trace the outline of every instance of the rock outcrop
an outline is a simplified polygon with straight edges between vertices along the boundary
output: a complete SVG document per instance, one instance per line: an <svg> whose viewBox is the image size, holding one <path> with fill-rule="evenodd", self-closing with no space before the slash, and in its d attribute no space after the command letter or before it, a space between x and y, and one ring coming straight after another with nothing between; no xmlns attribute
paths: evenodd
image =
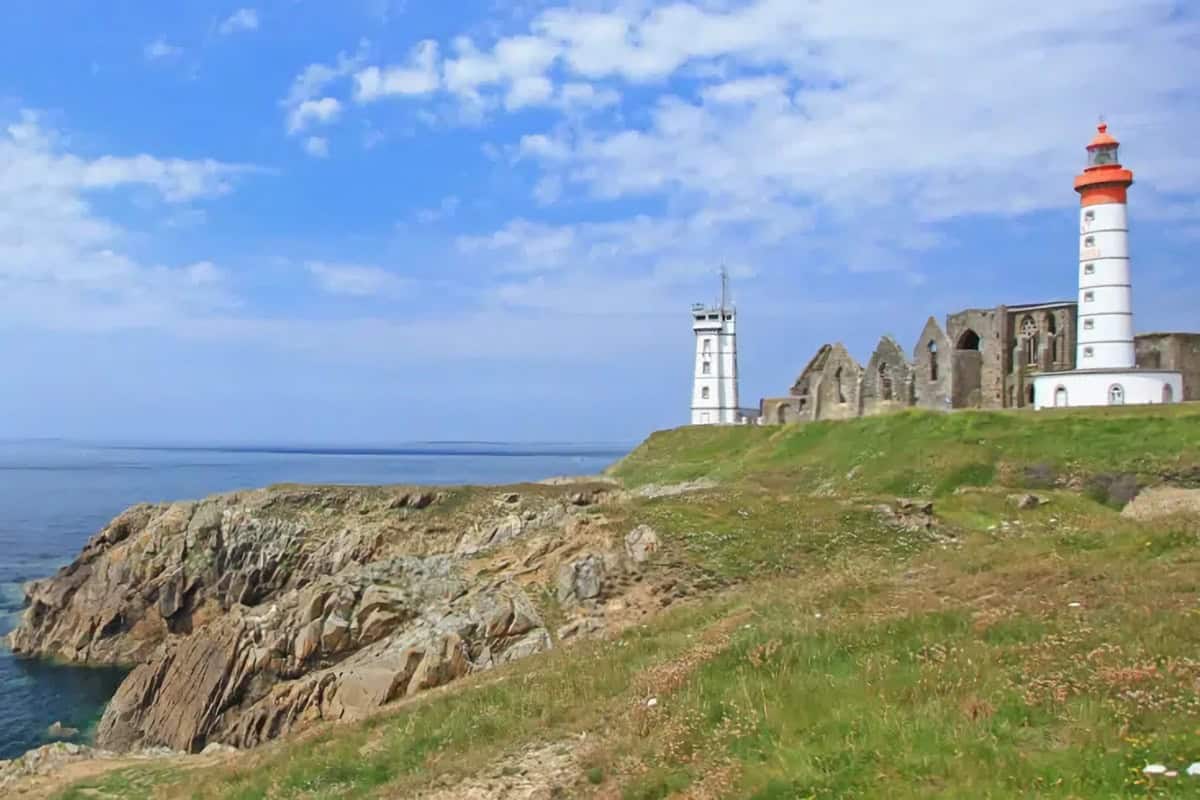
<svg viewBox="0 0 1200 800"><path fill-rule="evenodd" d="M512 491L284 487L218 496L203 501L131 508L93 538L75 561L52 578L27 585L28 609L9 641L15 652L88 664L124 664L134 667L110 703L97 729L97 745L117 752L152 746L195 753L215 744L247 748L321 720L356 719L389 702L551 647L553 639L535 599L554 595L593 632L602 631L603 600L640 579L639 567L659 544L651 530L622 531L605 517L605 504L621 500L611 485L570 484L561 487L532 486Z"/></svg>

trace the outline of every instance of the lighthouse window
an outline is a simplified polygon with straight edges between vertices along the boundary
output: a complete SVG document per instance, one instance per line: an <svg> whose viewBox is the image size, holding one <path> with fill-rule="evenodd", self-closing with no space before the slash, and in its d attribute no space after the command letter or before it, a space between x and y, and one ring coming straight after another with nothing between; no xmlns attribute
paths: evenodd
<svg viewBox="0 0 1200 800"><path fill-rule="evenodd" d="M1085 238L1084 243L1085 247L1095 247L1095 236L1089 236Z"/></svg>
<svg viewBox="0 0 1200 800"><path fill-rule="evenodd" d="M707 361L702 362L702 374L707 375L711 374L711 362Z"/></svg>
<svg viewBox="0 0 1200 800"><path fill-rule="evenodd" d="M1095 220L1095 210L1089 210L1085 212L1085 220L1090 222Z"/></svg>
<svg viewBox="0 0 1200 800"><path fill-rule="evenodd" d="M1117 162L1118 151L1118 147L1113 145L1103 147L1099 147L1089 152L1089 166L1098 166Z"/></svg>
<svg viewBox="0 0 1200 800"><path fill-rule="evenodd" d="M1094 292L1090 291L1084 292L1084 302L1090 302L1094 301Z"/></svg>
<svg viewBox="0 0 1200 800"><path fill-rule="evenodd" d="M711 352L711 339L703 339L703 353L706 355Z"/></svg>
<svg viewBox="0 0 1200 800"><path fill-rule="evenodd" d="M1084 347L1083 354L1084 358L1089 358L1093 357L1094 353L1094 349L1091 347Z"/></svg>
<svg viewBox="0 0 1200 800"><path fill-rule="evenodd" d="M1094 319L1085 319L1083 323L1084 330L1090 330L1094 329Z"/></svg>
<svg viewBox="0 0 1200 800"><path fill-rule="evenodd" d="M701 398L706 400L710 398L710 387L702 387L701 394Z"/></svg>
<svg viewBox="0 0 1200 800"><path fill-rule="evenodd" d="M1109 390L1109 405L1124 405L1124 391L1122 386L1118 384L1113 384Z"/></svg>
<svg viewBox="0 0 1200 800"><path fill-rule="evenodd" d="M1088 275L1094 274L1095 270L1095 263L1087 263L1084 268L1084 273Z"/></svg>

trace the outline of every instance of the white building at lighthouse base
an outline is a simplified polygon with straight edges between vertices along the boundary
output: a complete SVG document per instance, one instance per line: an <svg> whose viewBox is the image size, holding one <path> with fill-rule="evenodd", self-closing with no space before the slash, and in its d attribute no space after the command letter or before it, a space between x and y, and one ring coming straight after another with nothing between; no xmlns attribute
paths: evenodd
<svg viewBox="0 0 1200 800"><path fill-rule="evenodd" d="M1168 370L1127 369L1106 370L1101 369L1042 373L1034 376L1034 408L1075 407L1136 404L1141 405L1181 402L1183 396L1183 384L1182 373Z"/></svg>

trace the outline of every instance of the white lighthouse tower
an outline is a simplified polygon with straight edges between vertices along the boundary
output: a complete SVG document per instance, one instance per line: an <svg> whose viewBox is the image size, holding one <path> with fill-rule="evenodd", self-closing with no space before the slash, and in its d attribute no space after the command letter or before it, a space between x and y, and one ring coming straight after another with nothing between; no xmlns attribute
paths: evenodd
<svg viewBox="0 0 1200 800"><path fill-rule="evenodd" d="M1107 125L1101 122L1097 134L1087 147L1087 166L1075 180L1075 190L1081 195L1079 282L1076 369L1070 372L1044 373L1034 377L1035 407L1085 406L1181 402L1182 398L1182 374L1174 371L1138 370L1136 364L1132 303L1131 267L1128 237L1127 190L1133 183L1133 173L1118 162L1119 142L1107 132Z"/></svg>
<svg viewBox="0 0 1200 800"><path fill-rule="evenodd" d="M736 310L728 300L728 273L722 267L721 276L722 285L720 304L714 308L698 303L692 307L693 328L696 343L694 377L691 411L691 423L695 425L728 424L739 424L736 334Z"/></svg>

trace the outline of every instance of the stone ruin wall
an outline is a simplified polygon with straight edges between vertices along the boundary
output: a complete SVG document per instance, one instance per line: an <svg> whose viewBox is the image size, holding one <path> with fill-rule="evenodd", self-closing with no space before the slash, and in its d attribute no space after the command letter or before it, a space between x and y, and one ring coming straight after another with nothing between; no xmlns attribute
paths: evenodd
<svg viewBox="0 0 1200 800"><path fill-rule="evenodd" d="M821 346L784 397L766 398L760 402L761 424L784 424L820 420L835 420L889 413L912 407L943 411L960 408L1017 408L1030 406L1031 376L1037 372L1075 369L1075 303L1051 303L1039 305L966 310L948 316L945 330L930 316L909 356L891 336L882 337L865 367L860 365L840 342ZM1200 333L1155 333L1136 336L1137 366L1148 369L1175 369L1184 373L1184 401L1200 401Z"/></svg>

